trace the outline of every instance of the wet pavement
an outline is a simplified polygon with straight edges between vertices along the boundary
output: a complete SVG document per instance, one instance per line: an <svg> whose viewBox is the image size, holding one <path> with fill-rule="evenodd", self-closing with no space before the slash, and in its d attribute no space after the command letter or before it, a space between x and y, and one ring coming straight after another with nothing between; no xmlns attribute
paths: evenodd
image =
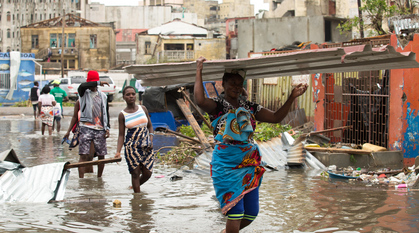
<svg viewBox="0 0 419 233"><path fill-rule="evenodd" d="M192 172L178 171L176 166L155 165L153 176L145 185L141 186L142 193L134 195L130 188L130 176L124 158L120 164L106 164L103 178L97 178L95 173L86 174L84 179L79 179L77 169L72 169L68 182L64 202L52 203L0 203L0 232L55 232L59 231L70 232L220 232L224 227L225 219L221 214L214 193L209 175L200 175ZM397 190L392 187L324 180L319 175L319 171L294 169L266 172L260 191L260 212L254 223L240 232L417 232L419 228L419 191ZM0 152L13 148L23 164L30 167L41 164L67 161L78 162L78 148L69 152L67 144L61 145L61 139L69 124L70 117L63 118L63 130L58 135L55 131L52 136L42 136L40 131L41 121L34 121L30 116L0 116ZM108 157L113 157L116 149L117 129L117 120L114 116L111 121L111 136L107 141ZM117 199L123 203L120 208L113 207L112 202ZM172 175L182 176L182 180L170 181Z"/></svg>

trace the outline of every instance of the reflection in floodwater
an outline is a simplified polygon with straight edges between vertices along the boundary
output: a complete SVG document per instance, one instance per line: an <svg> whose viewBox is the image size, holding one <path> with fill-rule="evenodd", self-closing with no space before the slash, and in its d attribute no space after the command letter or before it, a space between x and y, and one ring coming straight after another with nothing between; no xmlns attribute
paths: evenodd
<svg viewBox="0 0 419 233"><path fill-rule="evenodd" d="M97 167L83 179L79 179L77 171L73 169L69 178L64 202L50 203L0 203L0 232L20 232L24 231L43 232L65 231L72 232L220 232L225 225L225 219L220 212L209 176L179 171L175 174L183 177L183 179L171 182L169 175L178 168L156 164L152 178L142 188L142 193L135 195L130 188L131 180L125 160L118 164L106 164L102 179L96 177ZM352 183L336 181L322 180L318 175L319 171L289 170L282 170L273 172L266 172L260 191L260 213L254 222L241 232L309 232L320 231L335 232L339 231L354 232L416 232L419 227L419 192L403 190L396 190L392 187L380 186L370 186L357 182ZM21 161L26 166L65 161L78 162L78 148L69 152L67 144L61 144L61 138L64 133L58 134L54 132L52 136L41 136L39 120L20 118L0 118L0 151L13 148ZM113 157L116 150L117 128L117 119L112 118L111 137L107 140L109 157ZM116 198L122 202L121 207L113 207L112 203ZM63 119L63 130L68 126L70 118Z"/></svg>
<svg viewBox="0 0 419 233"><path fill-rule="evenodd" d="M130 204L132 209L131 214L131 218L129 222L127 231L132 232L138 232L140 231L149 232L154 226L151 214L152 214L152 209L154 202L152 199L147 198L147 196L142 193L135 193L130 201Z"/></svg>

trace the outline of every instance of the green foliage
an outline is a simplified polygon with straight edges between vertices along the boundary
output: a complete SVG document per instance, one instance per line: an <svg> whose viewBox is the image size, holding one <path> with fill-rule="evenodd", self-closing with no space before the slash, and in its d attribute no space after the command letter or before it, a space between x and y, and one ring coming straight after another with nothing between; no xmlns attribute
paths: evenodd
<svg viewBox="0 0 419 233"><path fill-rule="evenodd" d="M163 63L167 63L168 61L167 57L160 57L158 62L157 60L157 56L155 56L151 58L146 61L145 64L154 64Z"/></svg>
<svg viewBox="0 0 419 233"><path fill-rule="evenodd" d="M31 106L31 101L29 100L25 100L23 101L17 102L13 105L11 106L14 107L26 107Z"/></svg>
<svg viewBox="0 0 419 233"><path fill-rule="evenodd" d="M357 161L354 156L355 155L350 155L350 162L354 163L357 162Z"/></svg>
<svg viewBox="0 0 419 233"><path fill-rule="evenodd" d="M161 163L166 164L179 164L183 165L188 163L192 160L197 156L197 152L196 152L194 147L193 147L188 143L181 142L178 146L169 151L165 154L161 154L160 152L157 153L157 157Z"/></svg>
<svg viewBox="0 0 419 233"><path fill-rule="evenodd" d="M196 137L196 135L192 127L193 126L187 125L189 126L183 125L179 127L179 132L186 136L191 137ZM212 135L212 133L211 129L209 129L207 125L203 122L201 128L201 129L205 135L206 136ZM210 116L206 113L204 116L205 119L209 122L210 122L209 117Z"/></svg>
<svg viewBox="0 0 419 233"><path fill-rule="evenodd" d="M62 103L63 107L74 107L75 102L64 102Z"/></svg>
<svg viewBox="0 0 419 233"><path fill-rule="evenodd" d="M278 136L283 132L290 130L292 127L289 125L274 124L268 123L262 123L258 122L257 125L254 136L254 139L258 141L267 141L274 137Z"/></svg>
<svg viewBox="0 0 419 233"><path fill-rule="evenodd" d="M371 29L378 35L388 34L388 32L383 29L383 21L390 17L398 15L409 14L413 13L413 7L416 3L411 1L409 6L405 4L401 4L400 2L392 6L388 5L386 0L362 0L362 5L359 9L362 13L363 21L357 15L353 18L347 18L347 20L340 23L337 27L340 31L341 34L349 32L354 28L360 30L362 24L364 30ZM364 22L372 22L368 24Z"/></svg>

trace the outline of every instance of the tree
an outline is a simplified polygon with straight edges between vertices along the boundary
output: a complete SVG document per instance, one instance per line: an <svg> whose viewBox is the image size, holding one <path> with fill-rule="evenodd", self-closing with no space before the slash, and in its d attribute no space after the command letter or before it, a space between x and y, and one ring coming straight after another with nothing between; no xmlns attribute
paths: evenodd
<svg viewBox="0 0 419 233"><path fill-rule="evenodd" d="M341 22L337 27L340 31L342 35L342 33L351 31L353 28L362 29L372 29L375 33L379 35L383 35L388 33L383 27L383 21L388 18L393 16L413 13L414 8L416 5L416 0L396 0L394 5L388 5L386 0L362 0L362 6L358 9L363 12L363 19L356 16L350 19L348 18L345 22Z"/></svg>

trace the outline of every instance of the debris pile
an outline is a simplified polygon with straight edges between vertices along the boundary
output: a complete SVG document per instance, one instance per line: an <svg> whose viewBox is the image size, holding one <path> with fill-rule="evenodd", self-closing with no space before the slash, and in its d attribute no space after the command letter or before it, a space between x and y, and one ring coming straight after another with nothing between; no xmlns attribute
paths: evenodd
<svg viewBox="0 0 419 233"><path fill-rule="evenodd" d="M375 171L369 171L366 169L357 168L355 169L349 166L349 167L337 169L335 165L328 166L328 171L321 173L323 177L339 179L344 179L356 181L360 181L369 185L386 184L390 186L394 186L396 188L406 188L419 189L419 167L415 169L415 165L406 168L395 170L390 169L386 168Z"/></svg>

